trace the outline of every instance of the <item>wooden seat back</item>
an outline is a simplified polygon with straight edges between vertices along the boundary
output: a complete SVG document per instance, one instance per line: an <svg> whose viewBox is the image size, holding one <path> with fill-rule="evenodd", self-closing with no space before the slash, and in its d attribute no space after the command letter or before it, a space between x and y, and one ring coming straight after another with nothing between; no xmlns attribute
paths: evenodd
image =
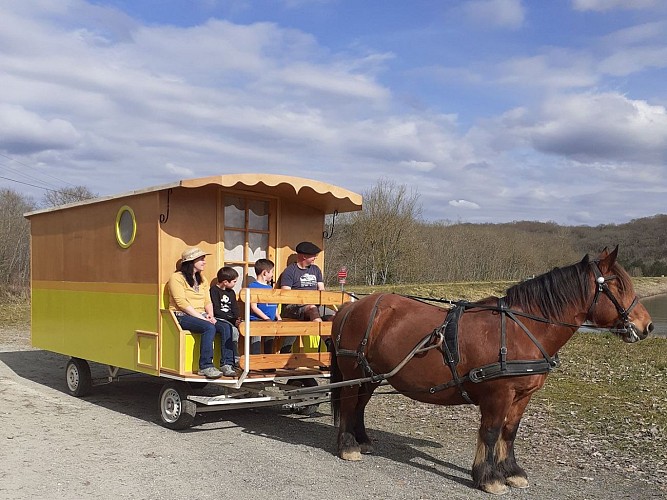
<svg viewBox="0 0 667 500"><path fill-rule="evenodd" d="M247 364L252 369L268 369L310 367L325 367L330 365L330 355L326 350L324 339L331 336L331 322L305 321L286 319L279 321L250 321L250 303L295 304L303 305L308 304L322 305L336 310L343 304L352 300L349 294L338 291L316 291L257 288L243 288L239 294L239 301L244 313L245 320L241 322L239 329L242 336L239 345L249 336L276 338L274 352L259 354L242 354L240 363L244 368ZM298 337L298 353L295 348L291 354L277 354L281 337L292 337ZM309 345L322 346L313 352Z"/></svg>

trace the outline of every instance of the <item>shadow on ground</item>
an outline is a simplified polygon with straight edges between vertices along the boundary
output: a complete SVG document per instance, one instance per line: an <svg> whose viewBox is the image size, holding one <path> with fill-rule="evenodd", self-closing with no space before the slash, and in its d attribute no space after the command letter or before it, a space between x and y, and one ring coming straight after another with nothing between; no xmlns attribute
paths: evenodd
<svg viewBox="0 0 667 500"><path fill-rule="evenodd" d="M336 451L336 431L331 422L328 405L322 404L319 412L310 417L296 415L280 407L270 407L198 413L193 427L181 432L194 433L222 430L220 424L227 428L232 424L244 432L295 445L301 445L322 450L335 455ZM380 430L368 421L370 434L375 443L374 455L421 469L444 479L472 487L468 469L442 459L435 455L449 455L440 442ZM160 426L158 398L164 379L121 370L119 382L94 386L92 394L82 399L92 404ZM19 377L63 393L63 397L69 398L65 381L65 368L69 357L42 350L0 352L0 360ZM109 371L106 366L90 363L93 380L105 381ZM422 449L438 449L438 453L429 453ZM458 438L453 435L450 445ZM405 428L406 433L412 430Z"/></svg>

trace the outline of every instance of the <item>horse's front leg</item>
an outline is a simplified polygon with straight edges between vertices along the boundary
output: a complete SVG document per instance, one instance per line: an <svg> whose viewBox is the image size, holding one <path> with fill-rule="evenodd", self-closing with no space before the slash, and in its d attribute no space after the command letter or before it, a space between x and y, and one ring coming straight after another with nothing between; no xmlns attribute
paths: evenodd
<svg viewBox="0 0 667 500"><path fill-rule="evenodd" d="M531 396L530 395L522 398L512 404L508 413L505 424L502 429L501 439L504 441L505 457L498 457L499 461L498 466L508 485L515 488L528 488L529 484L525 470L518 465L515 456L515 440L522 416L529 401Z"/></svg>
<svg viewBox="0 0 667 500"><path fill-rule="evenodd" d="M338 455L341 459L353 461L361 460L361 448L359 443L356 438L358 426L359 426L358 419L357 407L359 395L359 386L348 386L341 388L340 397L339 422L338 439ZM361 425L363 429L363 419Z"/></svg>
<svg viewBox="0 0 667 500"><path fill-rule="evenodd" d="M497 463L504 461L507 455L505 441L500 438L507 413L511 404L511 398L495 393L489 393L484 402L480 404L481 422L478 434L477 448L472 470L472 476L475 487L489 493L500 495L509 492L505 477Z"/></svg>

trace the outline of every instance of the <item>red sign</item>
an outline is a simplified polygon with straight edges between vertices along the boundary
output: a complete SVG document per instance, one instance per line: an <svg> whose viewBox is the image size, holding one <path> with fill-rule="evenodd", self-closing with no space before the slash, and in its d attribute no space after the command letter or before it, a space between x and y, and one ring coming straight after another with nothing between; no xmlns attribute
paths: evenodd
<svg viewBox="0 0 667 500"><path fill-rule="evenodd" d="M347 273L347 269L344 265L338 272L338 275L339 283L344 284L346 281Z"/></svg>

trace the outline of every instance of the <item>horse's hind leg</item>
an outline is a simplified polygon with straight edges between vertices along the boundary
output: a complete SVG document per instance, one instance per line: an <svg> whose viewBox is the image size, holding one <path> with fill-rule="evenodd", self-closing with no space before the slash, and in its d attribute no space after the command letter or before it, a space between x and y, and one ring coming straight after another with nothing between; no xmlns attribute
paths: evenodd
<svg viewBox="0 0 667 500"><path fill-rule="evenodd" d="M359 443L361 453L365 454L369 454L373 452L373 447L371 439L367 436L365 425L365 408L371 398L373 391L377 388L378 384L364 383L359 389L357 402L355 410L355 426L354 428L356 441Z"/></svg>
<svg viewBox="0 0 667 500"><path fill-rule="evenodd" d="M510 408L505 423L502 429L501 439L505 443L504 447L506 452L504 457L498 457L499 461L498 466L508 485L515 488L528 488L529 484L527 479L527 475L524 469L518 465L515 456L515 451L514 443L521 419L531 396L527 396L515 402Z"/></svg>
<svg viewBox="0 0 667 500"><path fill-rule="evenodd" d="M341 387L340 394L338 444L338 455L341 459L353 461L361 460L361 448L359 443L356 439L357 425L357 407L359 387L357 386Z"/></svg>

